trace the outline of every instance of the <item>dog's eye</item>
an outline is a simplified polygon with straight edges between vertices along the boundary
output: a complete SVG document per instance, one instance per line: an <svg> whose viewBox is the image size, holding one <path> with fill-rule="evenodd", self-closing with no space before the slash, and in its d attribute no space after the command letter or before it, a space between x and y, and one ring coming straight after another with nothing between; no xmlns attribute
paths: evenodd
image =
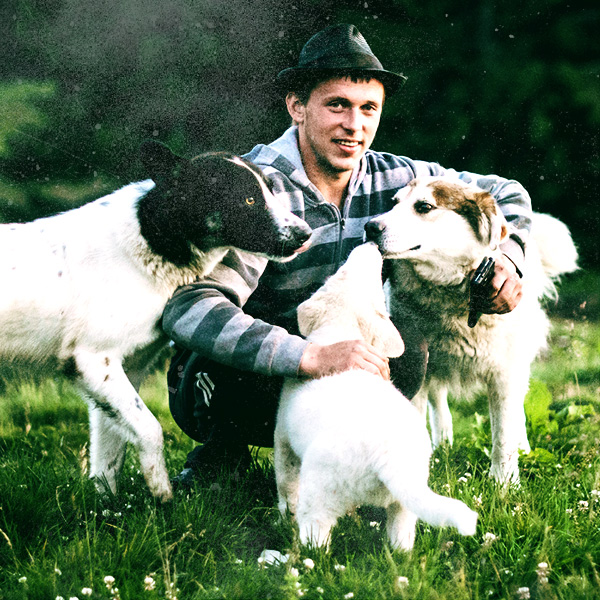
<svg viewBox="0 0 600 600"><path fill-rule="evenodd" d="M419 201L415 203L414 207L417 214L426 214L433 210L435 206L427 202L423 201Z"/></svg>
<svg viewBox="0 0 600 600"><path fill-rule="evenodd" d="M251 206L255 204L255 199L252 197L247 197L245 200L245 202L246 204Z"/></svg>

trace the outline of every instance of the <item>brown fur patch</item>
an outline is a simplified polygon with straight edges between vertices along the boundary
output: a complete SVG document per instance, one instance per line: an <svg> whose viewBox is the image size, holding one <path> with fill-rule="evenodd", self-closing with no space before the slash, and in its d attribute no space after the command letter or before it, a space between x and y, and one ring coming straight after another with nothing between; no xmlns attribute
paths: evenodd
<svg viewBox="0 0 600 600"><path fill-rule="evenodd" d="M474 232L478 240L482 241L482 220L485 216L489 222L491 220L491 216L496 213L496 204L493 197L488 192L482 191L476 191L458 184L451 182L445 182L435 181L428 186L432 189L432 194L438 206L452 210L465 218Z"/></svg>

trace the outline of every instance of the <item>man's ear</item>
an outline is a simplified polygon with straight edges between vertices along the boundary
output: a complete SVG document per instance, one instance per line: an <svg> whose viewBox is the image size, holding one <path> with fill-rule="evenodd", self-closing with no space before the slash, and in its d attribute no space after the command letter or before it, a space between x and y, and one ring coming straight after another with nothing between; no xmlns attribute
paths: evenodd
<svg viewBox="0 0 600 600"><path fill-rule="evenodd" d="M175 155L166 145L154 140L145 140L141 145L139 151L145 175L156 181L174 174L184 159Z"/></svg>
<svg viewBox="0 0 600 600"><path fill-rule="evenodd" d="M305 113L305 106L294 92L289 92L286 97L286 103L288 112L296 125L304 121Z"/></svg>

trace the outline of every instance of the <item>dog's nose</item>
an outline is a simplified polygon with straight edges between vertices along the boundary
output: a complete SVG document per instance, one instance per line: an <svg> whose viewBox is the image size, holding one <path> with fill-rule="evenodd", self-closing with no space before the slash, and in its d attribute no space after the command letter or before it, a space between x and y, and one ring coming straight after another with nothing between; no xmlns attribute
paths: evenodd
<svg viewBox="0 0 600 600"><path fill-rule="evenodd" d="M385 229L385 224L378 220L374 219L366 223L364 229L365 229L366 241L370 241L377 242L381 237Z"/></svg>
<svg viewBox="0 0 600 600"><path fill-rule="evenodd" d="M312 229L308 225L303 222L289 226L289 241L287 245L291 247L295 250L296 249L300 248L308 241L312 234Z"/></svg>

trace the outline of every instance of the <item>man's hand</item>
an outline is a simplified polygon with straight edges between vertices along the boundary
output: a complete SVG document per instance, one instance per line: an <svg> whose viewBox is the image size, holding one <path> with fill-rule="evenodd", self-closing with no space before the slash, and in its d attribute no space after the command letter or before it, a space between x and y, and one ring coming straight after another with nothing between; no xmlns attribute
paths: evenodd
<svg viewBox="0 0 600 600"><path fill-rule="evenodd" d="M500 255L496 260L494 274L489 286L489 295L486 302L481 306L481 311L488 314L504 314L510 312L517 306L521 299L522 293L522 286L521 279L517 273L515 265L509 258L504 255Z"/></svg>
<svg viewBox="0 0 600 600"><path fill-rule="evenodd" d="M317 378L357 368L369 371L386 379L390 379L389 359L361 340L348 340L324 346L311 343L304 352L300 364L299 373L300 377Z"/></svg>

